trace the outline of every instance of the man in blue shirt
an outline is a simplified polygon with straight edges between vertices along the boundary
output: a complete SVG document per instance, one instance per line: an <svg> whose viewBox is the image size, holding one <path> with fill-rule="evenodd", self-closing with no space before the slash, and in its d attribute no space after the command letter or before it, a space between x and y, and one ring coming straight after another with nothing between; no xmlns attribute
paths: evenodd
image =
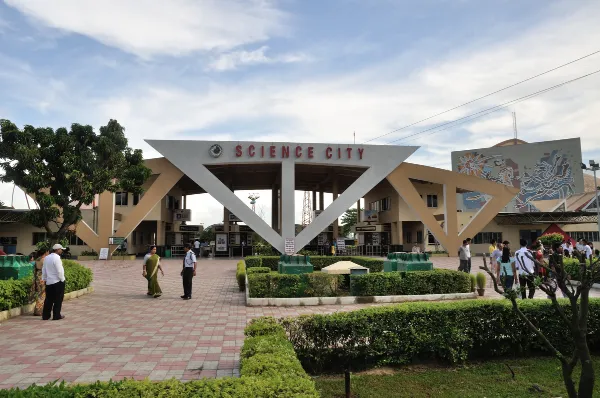
<svg viewBox="0 0 600 398"><path fill-rule="evenodd" d="M192 280L195 275L196 277L196 270L197 262L196 257L194 253L191 249L191 244L185 244L184 247L185 255L183 263L183 268L181 272L181 276L183 277L183 284L184 294L180 297L186 301L192 298Z"/></svg>

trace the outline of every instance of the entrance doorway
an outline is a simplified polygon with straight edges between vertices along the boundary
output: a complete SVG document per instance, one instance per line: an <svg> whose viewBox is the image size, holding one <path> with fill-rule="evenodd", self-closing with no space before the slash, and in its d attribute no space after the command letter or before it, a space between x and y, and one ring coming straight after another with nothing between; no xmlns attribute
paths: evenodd
<svg viewBox="0 0 600 398"><path fill-rule="evenodd" d="M540 229L532 229L530 230L520 230L519 233L519 237L520 239L524 239L527 243L528 247L530 245L538 239L542 234L542 230Z"/></svg>

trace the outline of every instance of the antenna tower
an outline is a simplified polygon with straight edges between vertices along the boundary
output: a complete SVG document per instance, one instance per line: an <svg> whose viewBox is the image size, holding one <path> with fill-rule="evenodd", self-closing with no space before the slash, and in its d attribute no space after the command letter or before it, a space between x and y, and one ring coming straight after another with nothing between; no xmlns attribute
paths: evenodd
<svg viewBox="0 0 600 398"><path fill-rule="evenodd" d="M514 140L516 146L517 143L518 136L517 125L516 116L516 112L512 112L513 124Z"/></svg>
<svg viewBox="0 0 600 398"><path fill-rule="evenodd" d="M308 190L304 192L303 201L302 222L302 226L305 227L309 225L312 221L312 211L311 194Z"/></svg>

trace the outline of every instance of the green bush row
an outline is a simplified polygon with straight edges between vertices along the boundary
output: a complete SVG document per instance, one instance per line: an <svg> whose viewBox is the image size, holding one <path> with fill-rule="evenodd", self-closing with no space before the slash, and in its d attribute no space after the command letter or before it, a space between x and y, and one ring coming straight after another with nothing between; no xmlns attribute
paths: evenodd
<svg viewBox="0 0 600 398"><path fill-rule="evenodd" d="M463 272L440 269L430 271L397 272L377 273L351 276L351 295L358 296L412 295L435 294L460 293L467 293L471 292L471 283L469 275Z"/></svg>
<svg viewBox="0 0 600 398"><path fill-rule="evenodd" d="M316 271L318 271L325 267L341 261L351 261L359 265L369 268L370 272L379 272L383 271L383 259L362 257L340 256L310 256L310 261ZM245 259L247 268L260 267L267 267L274 271L278 271L279 256L256 256L254 257L248 257Z"/></svg>
<svg viewBox="0 0 600 398"><path fill-rule="evenodd" d="M318 272L298 275L282 274L272 272L270 273L248 273L249 292L250 298L263 298L267 297L280 298L309 297L332 297L340 295L340 288L343 282L343 275L334 275Z"/></svg>
<svg viewBox="0 0 600 398"><path fill-rule="evenodd" d="M0 311L3 311L23 306L31 302L31 295L32 291L33 277L30 276L26 278L18 280L4 280L0 281ZM63 260L63 264L65 272L65 293L83 289L88 287L91 283L93 279L93 274L91 270L72 260Z"/></svg>
<svg viewBox="0 0 600 398"><path fill-rule="evenodd" d="M581 272L580 261L575 258L563 258L563 264L566 271L572 280L581 281ZM586 260L586 264L589 266L591 261ZM600 277L595 282L600 284Z"/></svg>
<svg viewBox="0 0 600 398"><path fill-rule="evenodd" d="M379 365L400 364L434 360L450 363L462 362L468 359L486 359L503 356L524 356L548 352L542 341L524 325L514 312L508 300L478 300L448 303L411 303L364 309L351 312L339 312L327 315L309 315L281 320L300 360L308 371L315 372L338 370L349 362L354 369L366 368ZM525 300L518 305L535 326L541 329L553 344L562 352L569 352L573 344L572 338L565 330L564 320L557 316L550 300ZM600 352L600 299L590 299L588 331L588 345L593 352ZM561 304L566 314L570 317L570 307L567 301L561 299Z"/></svg>
<svg viewBox="0 0 600 398"><path fill-rule="evenodd" d="M247 274L268 273L272 272L271 271L271 269L267 267L253 267L255 268L250 268L247 270Z"/></svg>
<svg viewBox="0 0 600 398"><path fill-rule="evenodd" d="M244 261L240 261L237 263L236 278L238 284L239 290L240 291L244 291L245 289L246 268L245 265Z"/></svg>
<svg viewBox="0 0 600 398"><path fill-rule="evenodd" d="M251 322L245 330L246 337L241 353L241 377L237 378L206 379L187 382L172 380L159 382L126 380L115 382L97 382L89 385L79 384L71 385L51 383L45 386L32 386L22 391L16 389L0 390L0 398L33 397L53 398L58 397L70 398L80 397L115 398L148 397L178 398L182 397L227 398L271 397L293 398L297 397L308 398L317 398L318 396L314 383L304 370L295 354L293 347L286 338L284 329L272 318L260 318Z"/></svg>

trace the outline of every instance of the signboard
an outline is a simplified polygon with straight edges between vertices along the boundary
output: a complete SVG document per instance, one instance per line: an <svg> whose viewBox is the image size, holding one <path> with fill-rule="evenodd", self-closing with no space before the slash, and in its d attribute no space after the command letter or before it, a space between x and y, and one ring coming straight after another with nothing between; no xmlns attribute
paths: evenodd
<svg viewBox="0 0 600 398"><path fill-rule="evenodd" d="M285 254L292 255L295 253L295 239L293 238L286 238L285 241Z"/></svg>
<svg viewBox="0 0 600 398"><path fill-rule="evenodd" d="M373 232L377 230L377 226L373 225L374 226L359 226L355 227L355 231L358 232Z"/></svg>
<svg viewBox="0 0 600 398"><path fill-rule="evenodd" d="M101 248L100 251L99 256L99 260L107 260L108 258L109 252L109 248Z"/></svg>
<svg viewBox="0 0 600 398"><path fill-rule="evenodd" d="M200 232L201 228L200 227L202 226L198 225L180 225L179 227L179 231L182 232Z"/></svg>
<svg viewBox="0 0 600 398"><path fill-rule="evenodd" d="M174 209L173 212L173 221L175 222L180 221L178 222L185 221L191 221L191 209Z"/></svg>
<svg viewBox="0 0 600 398"><path fill-rule="evenodd" d="M320 246L324 245L324 240L325 242L324 235L325 234L319 234L318 237L318 245Z"/></svg>
<svg viewBox="0 0 600 398"><path fill-rule="evenodd" d="M338 238L337 241L337 250L340 251L345 251L345 246L346 246L344 238Z"/></svg>
<svg viewBox="0 0 600 398"><path fill-rule="evenodd" d="M375 231L372 235L372 245L377 246L381 245L380 244L380 233L376 232Z"/></svg>
<svg viewBox="0 0 600 398"><path fill-rule="evenodd" d="M229 213L229 216L228 221L231 222L241 222L243 221L234 215L235 214Z"/></svg>
<svg viewBox="0 0 600 398"><path fill-rule="evenodd" d="M368 222L377 222L378 220L378 212L375 210L363 210L362 213L361 221Z"/></svg>
<svg viewBox="0 0 600 398"><path fill-rule="evenodd" d="M109 237L109 241L108 244L111 245L120 245L124 242L125 238L123 237Z"/></svg>
<svg viewBox="0 0 600 398"><path fill-rule="evenodd" d="M216 237L216 251L222 252L227 251L227 234L217 234Z"/></svg>
<svg viewBox="0 0 600 398"><path fill-rule="evenodd" d="M359 234L358 237L358 245L364 245L364 238L365 238L364 234Z"/></svg>

